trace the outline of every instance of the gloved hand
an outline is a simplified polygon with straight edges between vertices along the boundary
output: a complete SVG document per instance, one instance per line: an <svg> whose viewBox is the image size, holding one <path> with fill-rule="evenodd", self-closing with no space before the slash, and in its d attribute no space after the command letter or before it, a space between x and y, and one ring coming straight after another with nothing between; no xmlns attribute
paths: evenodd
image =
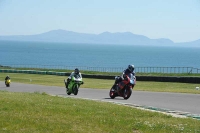
<svg viewBox="0 0 200 133"><path fill-rule="evenodd" d="M126 81L127 78L127 75L124 74L123 77Z"/></svg>
<svg viewBox="0 0 200 133"><path fill-rule="evenodd" d="M84 84L83 80L81 84Z"/></svg>
<svg viewBox="0 0 200 133"><path fill-rule="evenodd" d="M124 73L123 78L126 78L126 75Z"/></svg>

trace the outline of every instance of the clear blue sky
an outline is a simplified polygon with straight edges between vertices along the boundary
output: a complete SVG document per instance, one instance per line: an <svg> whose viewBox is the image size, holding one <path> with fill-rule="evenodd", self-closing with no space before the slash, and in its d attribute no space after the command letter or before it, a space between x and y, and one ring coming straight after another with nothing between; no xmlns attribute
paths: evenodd
<svg viewBox="0 0 200 133"><path fill-rule="evenodd" d="M181 42L192 41L200 39L200 0L0 0L0 35L26 35L37 34L53 30L60 29L78 32L81 33L90 33L99 34L106 31L111 32L131 32L135 34L144 35L152 39L159 38L168 38L175 42Z"/></svg>

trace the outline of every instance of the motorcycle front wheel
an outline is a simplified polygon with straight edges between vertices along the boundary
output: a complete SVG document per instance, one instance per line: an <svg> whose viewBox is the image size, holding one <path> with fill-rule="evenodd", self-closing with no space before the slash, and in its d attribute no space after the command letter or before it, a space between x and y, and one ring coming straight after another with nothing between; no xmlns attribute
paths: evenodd
<svg viewBox="0 0 200 133"><path fill-rule="evenodd" d="M10 84L6 84L6 87L10 87Z"/></svg>
<svg viewBox="0 0 200 133"><path fill-rule="evenodd" d="M78 86L76 84L73 89L74 96L75 95L79 94L78 93Z"/></svg>
<svg viewBox="0 0 200 133"><path fill-rule="evenodd" d="M126 100L130 97L132 93L132 89L130 88L126 89L124 91L124 99L126 99Z"/></svg>

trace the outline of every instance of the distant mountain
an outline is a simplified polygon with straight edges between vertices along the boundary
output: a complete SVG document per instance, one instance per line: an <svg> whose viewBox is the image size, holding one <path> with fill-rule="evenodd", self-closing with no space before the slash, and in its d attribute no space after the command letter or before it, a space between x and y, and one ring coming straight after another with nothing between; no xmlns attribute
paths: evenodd
<svg viewBox="0 0 200 133"><path fill-rule="evenodd" d="M191 45L200 46L200 40L194 41L195 42L179 43L177 44L172 41L169 39L164 38L156 39L151 39L145 36L141 35L137 35L130 32L122 32L124 33L118 32L116 33L104 32L100 34L95 34L79 33L70 31L62 30L54 30L40 34L32 35L24 35L4 36L0 36L0 40L19 41L33 41L52 42L57 42L76 43L83 43L102 44L122 44L141 45L151 45L168 46L172 46L176 45L177 46L184 45L188 45L193 46Z"/></svg>

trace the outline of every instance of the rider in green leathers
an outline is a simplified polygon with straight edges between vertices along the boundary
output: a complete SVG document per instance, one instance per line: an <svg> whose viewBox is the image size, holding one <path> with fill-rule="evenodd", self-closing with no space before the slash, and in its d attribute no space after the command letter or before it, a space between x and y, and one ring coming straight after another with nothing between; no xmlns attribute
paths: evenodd
<svg viewBox="0 0 200 133"><path fill-rule="evenodd" d="M82 79L82 75L79 70L77 67L74 71L74 73L73 71L67 79L67 83L66 81L65 84L66 88L68 88L68 86L71 80L71 77L74 76L75 78L79 78Z"/></svg>

